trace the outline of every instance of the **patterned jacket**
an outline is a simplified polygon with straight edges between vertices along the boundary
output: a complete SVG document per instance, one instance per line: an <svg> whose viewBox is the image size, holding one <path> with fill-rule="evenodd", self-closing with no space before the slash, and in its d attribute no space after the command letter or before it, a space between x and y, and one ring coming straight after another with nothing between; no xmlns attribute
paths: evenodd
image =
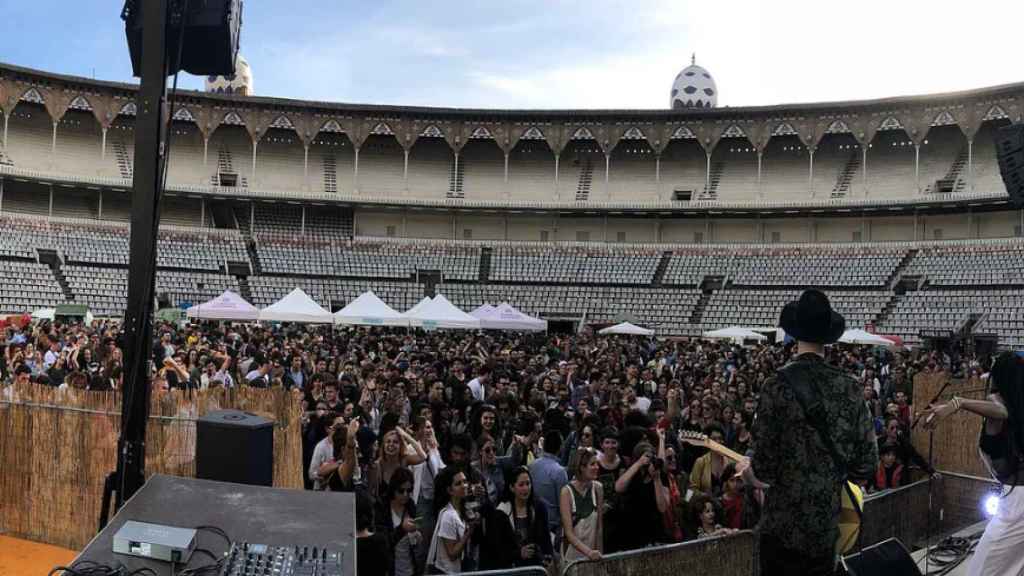
<svg viewBox="0 0 1024 576"><path fill-rule="evenodd" d="M817 431L807 420L792 391L778 374L767 381L762 391L753 428L754 443L753 470L758 479L771 485L766 491L761 530L779 539L783 547L819 558L832 554L838 534L838 519L843 477ZM799 355L785 369L787 374L807 382L820 398L826 430L830 432L837 452L844 459L848 478L855 481L871 479L878 464L878 452L873 424L862 398L861 385L814 353Z"/></svg>

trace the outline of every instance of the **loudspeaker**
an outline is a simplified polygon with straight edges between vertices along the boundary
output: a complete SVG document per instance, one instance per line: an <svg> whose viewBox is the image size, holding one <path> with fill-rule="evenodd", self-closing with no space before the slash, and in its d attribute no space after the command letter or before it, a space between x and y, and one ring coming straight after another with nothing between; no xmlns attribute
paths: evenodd
<svg viewBox="0 0 1024 576"><path fill-rule="evenodd" d="M196 478L253 485L273 486L273 439L274 421L257 415L235 410L222 410L209 413L197 420L196 453Z"/></svg>
<svg viewBox="0 0 1024 576"><path fill-rule="evenodd" d="M1012 202L1016 205L1024 204L1024 123L1016 123L996 130L995 138L996 152L1001 175L1008 194Z"/></svg>
<svg viewBox="0 0 1024 576"><path fill-rule="evenodd" d="M176 67L179 39L182 38L180 69L195 75L234 75L242 21L242 0L168 0L167 37L168 75L172 75L179 71ZM141 76L143 10L159 6L159 2L148 0L126 0L122 13L125 24L134 76Z"/></svg>
<svg viewBox="0 0 1024 576"><path fill-rule="evenodd" d="M843 557L842 562L848 576L921 576L921 572L908 551L901 541L895 538L887 540L864 549L859 553Z"/></svg>

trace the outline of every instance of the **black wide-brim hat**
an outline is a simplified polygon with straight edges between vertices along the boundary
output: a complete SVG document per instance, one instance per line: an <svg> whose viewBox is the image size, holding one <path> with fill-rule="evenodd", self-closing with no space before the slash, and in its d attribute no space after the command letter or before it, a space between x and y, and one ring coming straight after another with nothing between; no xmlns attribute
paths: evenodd
<svg viewBox="0 0 1024 576"><path fill-rule="evenodd" d="M829 344L838 341L845 330L845 318L833 310L827 297L822 291L812 289L804 291L801 295L799 300L787 303L781 313L779 324L787 334L799 341L822 344Z"/></svg>

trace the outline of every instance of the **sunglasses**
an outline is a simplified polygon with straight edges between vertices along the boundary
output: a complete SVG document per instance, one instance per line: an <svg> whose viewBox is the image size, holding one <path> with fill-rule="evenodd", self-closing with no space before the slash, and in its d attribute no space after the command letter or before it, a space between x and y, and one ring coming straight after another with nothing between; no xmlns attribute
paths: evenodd
<svg viewBox="0 0 1024 576"><path fill-rule="evenodd" d="M411 487L401 487L397 489L396 488L395 493L397 495L406 495L410 493L412 489Z"/></svg>

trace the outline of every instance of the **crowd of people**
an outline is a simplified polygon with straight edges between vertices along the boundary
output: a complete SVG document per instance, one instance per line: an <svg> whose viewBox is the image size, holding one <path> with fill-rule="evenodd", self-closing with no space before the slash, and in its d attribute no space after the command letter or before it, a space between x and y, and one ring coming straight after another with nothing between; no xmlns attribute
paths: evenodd
<svg viewBox="0 0 1024 576"><path fill-rule="evenodd" d="M709 537L756 526L764 494L746 482L725 450L708 449L709 444L747 455L759 440L755 421L761 388L794 354L792 346L626 337L448 331L428 332L378 328L318 329L309 327L217 323L197 325L158 325L152 353L154 387L165 390L248 386L289 388L302 407L304 479L309 490L355 492L359 575L411 575L564 564L580 558L597 559L608 553ZM980 363L932 352L836 345L828 348L826 361L862 382L865 402L874 421L882 460L867 491L885 490L910 482L913 468L932 471L908 442L913 378L917 372L938 370L983 371ZM7 326L0 370L5 385L35 383L88 390L117 390L124 385L120 328L115 322L46 323Z"/></svg>

